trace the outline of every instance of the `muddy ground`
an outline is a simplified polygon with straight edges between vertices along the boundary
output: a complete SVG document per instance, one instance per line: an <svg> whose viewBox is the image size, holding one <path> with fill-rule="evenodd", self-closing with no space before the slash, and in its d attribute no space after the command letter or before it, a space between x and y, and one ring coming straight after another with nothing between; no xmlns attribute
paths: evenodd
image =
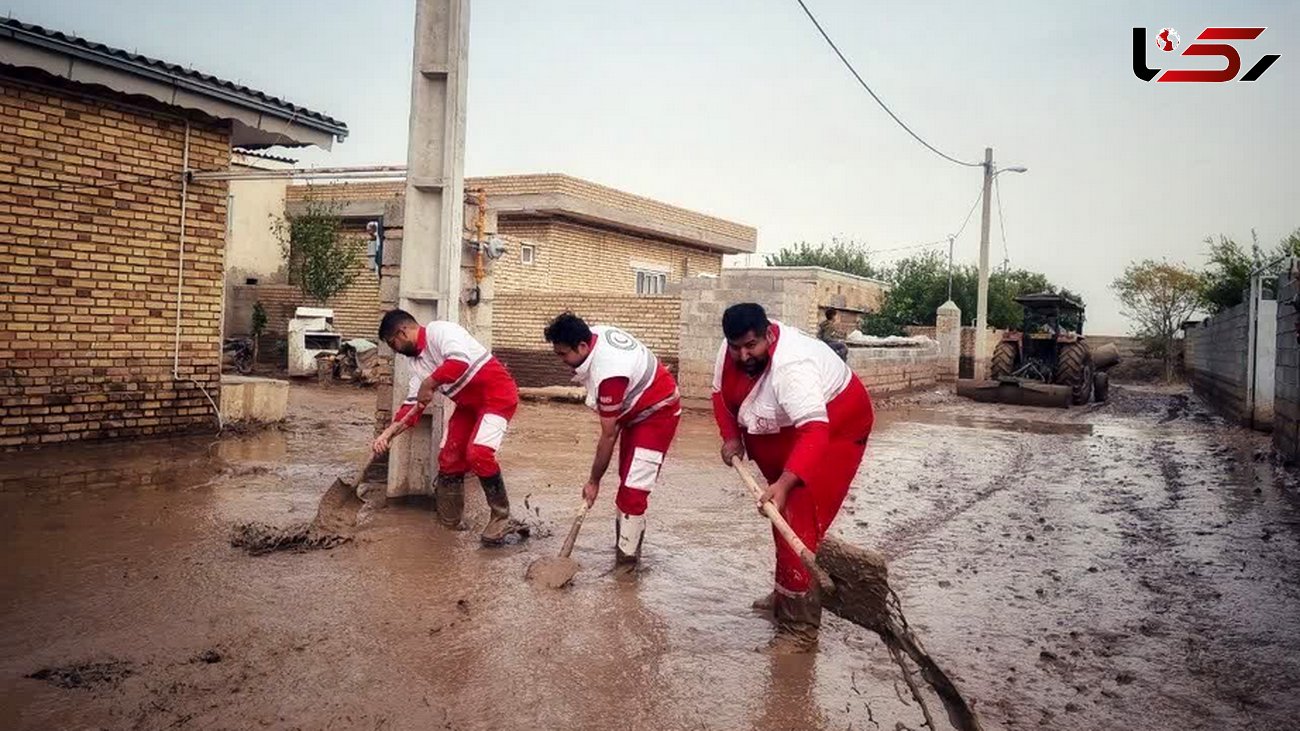
<svg viewBox="0 0 1300 731"><path fill-rule="evenodd" d="M594 423L579 406L525 404L502 455L513 499L555 530L522 546L484 551L473 533L448 533L421 509L393 507L378 514L355 542L333 550L250 557L227 545L229 527L244 520L288 523L311 518L319 492L364 455L374 400L370 392L295 386L287 428L246 435L73 447L4 458L0 471L0 602L0 728L232 728L919 729L922 721L876 636L831 617L816 657L774 659L752 651L770 637L771 627L748 612L749 600L770 588L771 536L733 475L719 463L709 416L689 413L652 504L642 575L632 583L612 575L612 485L589 517L573 554L585 567L567 592L545 590L522 580L531 559L558 550L587 468ZM1289 729L1300 712L1300 495L1290 475L1263 458L1268 438L1223 425L1181 392L1116 388L1111 405L1060 412L960 402L934 394L898 400L885 409L836 532L887 553L904 608L930 649L975 699L989 729ZM487 511L472 479L469 516L480 527Z"/></svg>

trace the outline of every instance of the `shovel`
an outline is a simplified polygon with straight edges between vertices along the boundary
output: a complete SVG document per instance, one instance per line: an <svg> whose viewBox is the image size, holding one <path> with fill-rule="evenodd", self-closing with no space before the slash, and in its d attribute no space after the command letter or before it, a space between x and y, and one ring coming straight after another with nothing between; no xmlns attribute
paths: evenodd
<svg viewBox="0 0 1300 731"><path fill-rule="evenodd" d="M357 495L357 488L364 480L366 471L379 459L372 454L361 465L350 481L342 477L336 478L320 499L316 515L309 527L309 531L313 536L336 535L348 535L356 525L358 513L364 503Z"/></svg>
<svg viewBox="0 0 1300 731"><path fill-rule="evenodd" d="M916 663L922 677L941 698L952 726L960 731L981 731L982 727L973 709L950 678L924 649L903 616L900 601L887 583L887 568L883 557L879 553L846 543L831 536L824 537L815 553L797 536L772 501L764 501L761 510L781 536L799 557L818 585L822 606L845 619L875 632L881 637L894 660L899 666L931 729L936 728L909 669L903 662L902 655L906 654ZM761 500L764 491L740 459L734 458L733 467L756 500Z"/></svg>
<svg viewBox="0 0 1300 731"><path fill-rule="evenodd" d="M230 538L231 545L245 550L254 556L282 550L300 551L310 549L326 549L335 547L351 540L363 502L356 494L357 487L364 479L365 473L374 462L376 457L370 456L350 481L337 477L320 499L315 517L310 523L298 523L285 527L272 526L258 522L235 525Z"/></svg>
<svg viewBox="0 0 1300 731"><path fill-rule="evenodd" d="M576 515L558 556L539 558L528 567L525 578L531 581L536 581L550 588L558 589L568 585L582 566L570 555L585 516L591 507L591 503L584 501Z"/></svg>

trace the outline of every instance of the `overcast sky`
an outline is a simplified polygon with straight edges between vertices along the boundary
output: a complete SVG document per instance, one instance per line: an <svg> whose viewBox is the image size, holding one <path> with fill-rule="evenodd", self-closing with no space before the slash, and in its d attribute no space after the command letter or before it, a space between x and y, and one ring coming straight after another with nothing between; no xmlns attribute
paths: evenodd
<svg viewBox="0 0 1300 731"><path fill-rule="evenodd" d="M865 2L858 0L806 0L834 39L894 111L934 145L956 157L976 161L990 145L1000 166L1027 165L1028 174L1001 176L1006 252L1012 266L1038 270L1087 298L1091 331L1117 334L1128 328L1107 286L1132 258L1161 257L1201 265L1206 235L1223 233L1247 240L1252 226L1269 245L1300 225L1300 2ZM466 174L563 172L753 225L763 252L797 241L849 237L881 249L941 239L957 229L979 190L980 172L941 160L908 137L854 82L792 0L472 0ZM404 164L414 0L193 1L189 0L0 0L14 17L229 78L342 119L352 132L332 153L303 152L308 164ZM1209 25L1269 27L1257 41L1240 44L1244 72L1263 53L1281 53L1282 58L1256 83L1144 84L1131 73L1131 27L1174 27L1187 45ZM1153 39L1146 51L1152 67L1211 67L1218 60L1191 62L1157 50ZM978 253L978 212L957 242L957 258L974 264ZM1004 256L994 206L993 260Z"/></svg>

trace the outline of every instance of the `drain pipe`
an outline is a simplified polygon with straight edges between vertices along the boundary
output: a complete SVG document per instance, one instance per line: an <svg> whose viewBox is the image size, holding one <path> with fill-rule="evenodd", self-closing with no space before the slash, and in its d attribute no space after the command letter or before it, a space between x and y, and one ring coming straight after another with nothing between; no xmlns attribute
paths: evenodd
<svg viewBox="0 0 1300 731"><path fill-rule="evenodd" d="M181 329L181 308L183 293L186 235L187 231L187 217L188 185L191 173L189 163L191 127L187 119L185 126L182 167L179 227L178 267L176 289L175 324L172 378L176 382L186 382L191 384L205 396L212 408L218 424L218 434L224 430L224 423L218 407L206 389L193 378L183 378L179 372L179 356Z"/></svg>

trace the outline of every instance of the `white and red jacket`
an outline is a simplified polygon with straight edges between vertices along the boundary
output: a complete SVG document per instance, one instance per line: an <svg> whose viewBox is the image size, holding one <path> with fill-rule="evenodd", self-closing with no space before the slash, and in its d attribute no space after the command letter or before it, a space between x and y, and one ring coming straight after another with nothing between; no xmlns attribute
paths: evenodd
<svg viewBox="0 0 1300 731"><path fill-rule="evenodd" d="M438 391L455 402L468 385L477 378L501 381L501 388L515 389L515 384L504 366L461 325L444 321L433 321L422 328L416 342L421 354L415 357L405 356L411 368L407 398L394 417L394 421L404 421L410 426L418 422L421 412L415 408L420 387L425 380L433 378L439 382Z"/></svg>
<svg viewBox="0 0 1300 731"><path fill-rule="evenodd" d="M866 440L875 417L869 397L854 373L826 344L792 327L773 321L770 332L769 364L761 374L750 377L729 355L727 341L722 342L715 365L713 383L713 398L715 417L724 440L745 437L747 447L753 452L754 442L764 442L784 455L785 468L807 481L825 445L832 439Z"/></svg>
<svg viewBox="0 0 1300 731"><path fill-rule="evenodd" d="M647 347L627 332L614 327L593 326L590 354L575 371L573 381L586 387L586 404L604 417L617 417L619 422L625 425L635 424L666 408L675 407L680 401L676 383L671 374Z"/></svg>

